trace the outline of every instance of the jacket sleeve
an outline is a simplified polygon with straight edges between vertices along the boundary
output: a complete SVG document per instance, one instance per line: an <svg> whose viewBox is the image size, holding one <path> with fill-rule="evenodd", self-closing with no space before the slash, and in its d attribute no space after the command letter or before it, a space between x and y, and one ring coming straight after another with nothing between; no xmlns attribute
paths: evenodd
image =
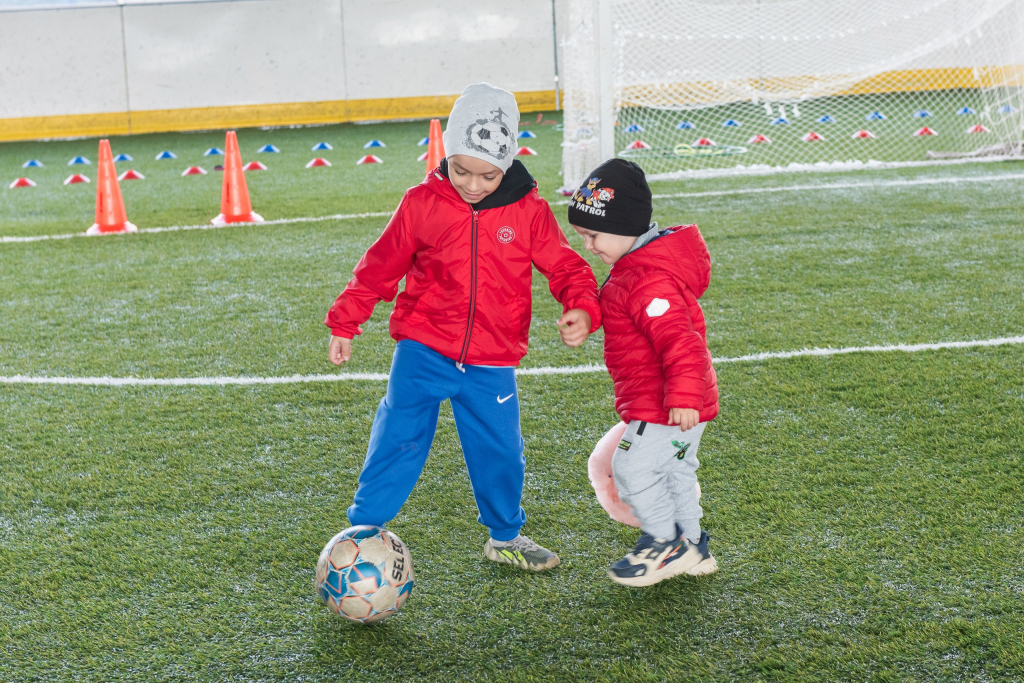
<svg viewBox="0 0 1024 683"><path fill-rule="evenodd" d="M702 410L706 386L705 374L710 358L704 338L694 329L687 302L677 283L668 274L646 278L631 294L628 305L630 316L645 337L650 340L661 360L665 383L664 409L681 408Z"/></svg>
<svg viewBox="0 0 1024 683"><path fill-rule="evenodd" d="M353 269L353 277L328 311L325 322L335 336L350 338L362 333L360 325L369 319L376 304L381 300L392 301L397 294L399 284L414 262L416 250L415 236L409 223L407 206L409 198L407 193L381 235L370 247Z"/></svg>
<svg viewBox="0 0 1024 683"><path fill-rule="evenodd" d="M585 259L571 248L546 201L541 200L544 209L538 211L531 224L531 258L534 265L549 281L549 288L553 297L563 305L563 312L576 308L586 311L592 320L590 334L601 328L601 316L596 279L590 266Z"/></svg>

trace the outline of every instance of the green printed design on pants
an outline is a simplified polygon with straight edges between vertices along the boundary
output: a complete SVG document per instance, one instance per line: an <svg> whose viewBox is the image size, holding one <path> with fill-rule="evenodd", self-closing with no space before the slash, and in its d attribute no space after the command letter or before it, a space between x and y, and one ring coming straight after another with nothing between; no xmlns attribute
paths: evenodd
<svg viewBox="0 0 1024 683"><path fill-rule="evenodd" d="M679 460L683 460L685 457L690 445L689 443L681 443L676 440L672 440L672 445L678 449L674 457Z"/></svg>

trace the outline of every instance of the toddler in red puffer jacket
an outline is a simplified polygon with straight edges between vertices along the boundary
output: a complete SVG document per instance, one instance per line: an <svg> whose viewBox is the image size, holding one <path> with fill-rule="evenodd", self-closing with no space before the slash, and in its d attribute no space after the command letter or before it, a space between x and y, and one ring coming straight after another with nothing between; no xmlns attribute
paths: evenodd
<svg viewBox="0 0 1024 683"><path fill-rule="evenodd" d="M651 222L652 196L643 172L635 163L614 158L595 169L571 199L567 218L584 240L587 249L613 268L599 295L605 334L605 361L614 383L616 411L628 426L611 463L620 499L630 505L644 532L632 552L610 566L610 579L628 586L648 586L678 574L700 575L717 572L717 562L708 550L708 534L700 528L701 511L696 473L698 444L706 426L718 413L717 382L706 340L705 319L697 300L709 286L711 257L696 224L660 230Z"/></svg>

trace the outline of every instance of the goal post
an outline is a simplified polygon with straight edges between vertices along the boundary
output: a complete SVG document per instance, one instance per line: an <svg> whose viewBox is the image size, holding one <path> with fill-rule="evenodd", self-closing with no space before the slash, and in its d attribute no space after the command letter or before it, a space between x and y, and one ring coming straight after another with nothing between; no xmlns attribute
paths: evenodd
<svg viewBox="0 0 1024 683"><path fill-rule="evenodd" d="M1024 0L868 0L839 3L814 0L569 0L568 20L563 39L563 187L577 187L589 169L614 156L633 159L655 178L942 163L962 159L1020 157L1024 103Z"/></svg>

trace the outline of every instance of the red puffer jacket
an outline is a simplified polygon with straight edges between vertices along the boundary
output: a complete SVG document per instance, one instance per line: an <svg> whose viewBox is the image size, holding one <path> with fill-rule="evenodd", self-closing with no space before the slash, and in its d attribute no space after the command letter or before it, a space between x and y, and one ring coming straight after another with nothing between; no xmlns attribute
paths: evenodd
<svg viewBox="0 0 1024 683"><path fill-rule="evenodd" d="M465 203L443 173L444 165L407 192L382 234L355 266L350 282L328 312L325 322L334 335L351 338L363 331L358 326L368 319L377 301L398 298L390 318L390 331L394 340L413 339L460 363L512 367L526 354L532 313L531 271L534 265L549 281L550 292L566 309L579 308L590 314L593 332L601 326L596 280L587 262L569 246L546 201L539 196L531 176L517 159L505 175L498 189L475 206ZM398 284L405 277L405 290L398 294Z"/></svg>
<svg viewBox="0 0 1024 683"><path fill-rule="evenodd" d="M701 422L713 419L718 413L718 392L716 378L706 340L705 319L697 300L707 289L710 279L710 254L696 225L669 228L669 233L622 257L612 268L610 277L601 289L601 306L605 331L605 361L614 383L616 411L624 421L639 420L668 425L669 408L698 409Z"/></svg>

